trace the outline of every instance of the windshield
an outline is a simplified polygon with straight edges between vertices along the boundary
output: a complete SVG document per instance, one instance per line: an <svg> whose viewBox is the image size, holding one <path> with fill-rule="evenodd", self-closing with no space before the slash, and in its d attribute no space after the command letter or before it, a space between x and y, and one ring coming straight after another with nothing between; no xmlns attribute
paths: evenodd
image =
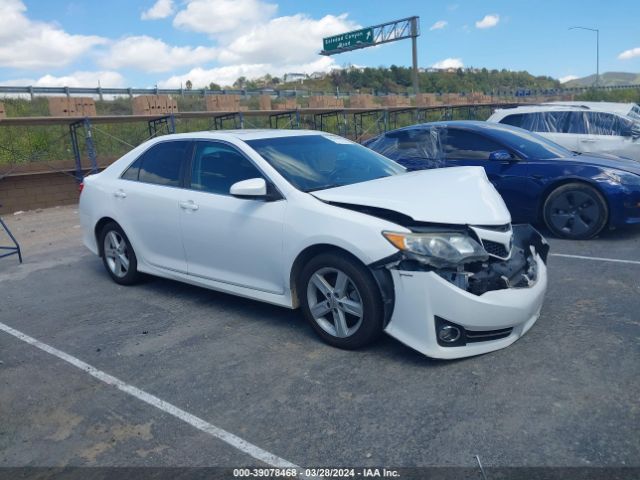
<svg viewBox="0 0 640 480"><path fill-rule="evenodd" d="M628 114L628 116L636 120L640 120L640 106L636 104L634 104Z"/></svg>
<svg viewBox="0 0 640 480"><path fill-rule="evenodd" d="M335 135L301 135L297 136L272 138L245 141L250 146L264 158L288 181L297 189L307 192L362 182L406 172L402 166L362 146Z"/></svg>
<svg viewBox="0 0 640 480"><path fill-rule="evenodd" d="M524 129L503 125L501 125L497 128L492 128L490 133L496 140L500 141L509 147L523 154L528 158L545 160L548 159L572 157L575 153L541 136ZM492 123L492 127L497 126Z"/></svg>

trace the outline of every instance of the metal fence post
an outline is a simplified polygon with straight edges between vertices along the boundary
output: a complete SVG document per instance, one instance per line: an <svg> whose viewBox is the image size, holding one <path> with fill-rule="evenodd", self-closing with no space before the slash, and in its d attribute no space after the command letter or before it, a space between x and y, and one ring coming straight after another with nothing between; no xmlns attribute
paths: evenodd
<svg viewBox="0 0 640 480"><path fill-rule="evenodd" d="M75 174L77 182L81 182L83 177L82 172L81 158L79 146L78 144L77 129L79 122L75 122L69 125L70 134L75 163L76 170Z"/></svg>
<svg viewBox="0 0 640 480"><path fill-rule="evenodd" d="M85 137L85 141L87 152L91 165L92 173L96 173L98 172L96 151L92 135L91 124L89 118L85 117L84 121Z"/></svg>

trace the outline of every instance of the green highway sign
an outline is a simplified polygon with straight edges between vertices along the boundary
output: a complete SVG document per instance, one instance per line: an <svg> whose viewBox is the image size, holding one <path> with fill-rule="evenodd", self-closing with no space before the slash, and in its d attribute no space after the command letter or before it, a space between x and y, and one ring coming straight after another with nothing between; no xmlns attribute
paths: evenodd
<svg viewBox="0 0 640 480"><path fill-rule="evenodd" d="M349 32L329 37L323 39L323 43L324 51L326 52L345 49L374 44L373 28L365 28L363 29Z"/></svg>

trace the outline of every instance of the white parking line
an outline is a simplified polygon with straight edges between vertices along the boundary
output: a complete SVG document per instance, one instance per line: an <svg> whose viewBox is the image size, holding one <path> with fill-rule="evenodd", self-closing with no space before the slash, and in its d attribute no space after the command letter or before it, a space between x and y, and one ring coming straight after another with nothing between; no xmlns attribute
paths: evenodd
<svg viewBox="0 0 640 480"><path fill-rule="evenodd" d="M294 468L301 470L298 466L256 446L233 434L211 424L202 419L187 412L155 396L126 383L70 355L33 338L0 322L0 330L9 334L84 371L95 378L124 392L185 422L199 430L208 434L247 454L256 459L273 467L282 468Z"/></svg>
<svg viewBox="0 0 640 480"><path fill-rule="evenodd" d="M548 255L559 257L580 259L589 260L617 263L629 264L640 265L640 261L630 260L617 259L598 257L594 257L578 255L563 254L557 253L551 253Z"/></svg>

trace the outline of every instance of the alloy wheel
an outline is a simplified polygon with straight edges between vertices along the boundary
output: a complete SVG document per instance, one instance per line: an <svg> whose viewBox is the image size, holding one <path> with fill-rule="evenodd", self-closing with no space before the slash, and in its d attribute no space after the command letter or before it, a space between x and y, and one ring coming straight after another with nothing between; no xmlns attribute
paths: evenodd
<svg viewBox="0 0 640 480"><path fill-rule="evenodd" d="M351 337L362 325L364 308L361 295L352 279L345 273L337 268L326 267L318 270L310 277L307 287L307 299L309 308L315 322L326 332L330 335L340 338Z"/></svg>
<svg viewBox="0 0 640 480"><path fill-rule="evenodd" d="M130 261L126 241L118 231L110 230L104 238L104 254L106 262L110 270L116 277L121 278L125 277L129 271Z"/></svg>

